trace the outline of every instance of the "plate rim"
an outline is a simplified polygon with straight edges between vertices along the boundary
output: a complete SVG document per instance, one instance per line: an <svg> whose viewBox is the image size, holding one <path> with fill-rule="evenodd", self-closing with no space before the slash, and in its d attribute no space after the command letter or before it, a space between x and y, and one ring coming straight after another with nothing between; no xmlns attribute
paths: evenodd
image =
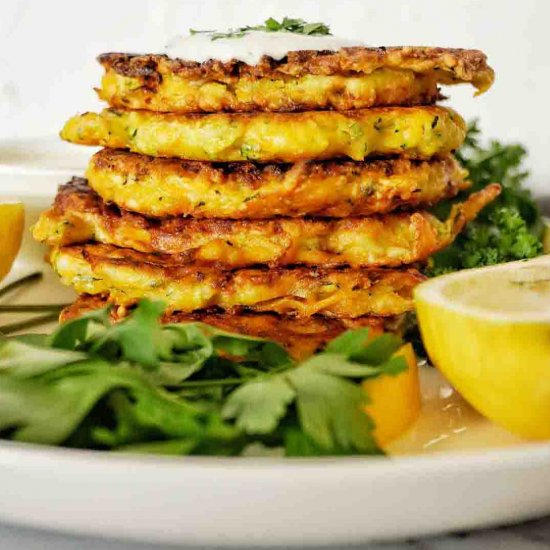
<svg viewBox="0 0 550 550"><path fill-rule="evenodd" d="M0 440L0 467L20 463L21 459L53 461L58 465L61 461L79 465L84 463L100 467L113 465L137 468L156 468L160 465L171 468L203 469L230 471L259 471L270 470L275 467L300 472L305 469L320 468L324 474L341 468L368 469L376 468L380 470L397 467L424 471L431 466L444 463L446 467L460 472L473 466L494 469L507 469L513 464L531 468L534 462L550 462L550 442L527 442L515 446L485 449L466 449L459 451L435 451L429 454L399 455L362 455L343 457L263 457L237 456L233 457L211 456L185 456L127 453L89 449L82 449L5 440Z"/></svg>

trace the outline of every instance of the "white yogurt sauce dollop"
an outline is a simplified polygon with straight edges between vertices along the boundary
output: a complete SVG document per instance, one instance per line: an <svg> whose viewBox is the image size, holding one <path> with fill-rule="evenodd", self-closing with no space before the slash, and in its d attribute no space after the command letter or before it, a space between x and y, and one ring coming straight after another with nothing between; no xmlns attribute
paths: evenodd
<svg viewBox="0 0 550 550"><path fill-rule="evenodd" d="M257 64L264 55L279 60L286 56L289 51L306 50L321 51L325 50L336 51L343 47L358 46L358 42L329 35L306 35L294 33L278 32L250 31L241 37L212 39L212 34L202 33L186 36L178 36L171 40L166 47L165 52L170 58L177 58L189 61L202 62L212 59L227 61L235 59L251 65Z"/></svg>

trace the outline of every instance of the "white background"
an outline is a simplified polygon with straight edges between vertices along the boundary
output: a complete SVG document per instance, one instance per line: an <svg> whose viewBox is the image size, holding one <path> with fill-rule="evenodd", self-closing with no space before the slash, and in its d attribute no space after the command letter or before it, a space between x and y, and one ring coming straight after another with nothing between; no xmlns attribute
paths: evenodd
<svg viewBox="0 0 550 550"><path fill-rule="evenodd" d="M187 0L0 0L0 140L19 137L55 135L68 117L76 112L100 108L92 88L98 84L101 73L95 59L97 54L107 51L160 52L168 38L178 33L187 33L189 28L225 28L258 23L270 16L279 17L286 15L330 23L334 34L359 39L373 45L430 45L477 48L486 52L497 74L496 84L487 94L473 99L471 87L449 88L450 102L465 118L480 117L486 136L525 143L530 151L530 166L535 186L541 190L546 186L550 189L550 164L548 148L550 125L550 2L543 0L418 0L411 2L392 0L282 0L275 1Z"/></svg>

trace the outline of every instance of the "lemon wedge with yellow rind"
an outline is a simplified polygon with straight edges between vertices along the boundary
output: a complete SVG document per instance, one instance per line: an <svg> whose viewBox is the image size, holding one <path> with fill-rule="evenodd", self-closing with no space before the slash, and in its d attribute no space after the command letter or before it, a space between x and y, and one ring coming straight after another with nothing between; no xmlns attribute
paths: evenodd
<svg viewBox="0 0 550 550"><path fill-rule="evenodd" d="M407 364L407 369L396 375L383 375L363 381L363 389L367 392L369 403L365 409L375 424L374 437L378 445L382 448L403 434L414 422L420 413L421 403L418 368L417 361L411 344L405 344L395 354L404 357Z"/></svg>
<svg viewBox="0 0 550 550"><path fill-rule="evenodd" d="M20 249L24 225L24 207L22 203L16 202L10 202L6 203L0 203L0 281L8 274L17 255Z"/></svg>
<svg viewBox="0 0 550 550"><path fill-rule="evenodd" d="M415 298L418 318L423 341L431 361L471 405L494 422L525 438L532 439L550 439L550 254L535 259L464 271L431 279L415 288Z"/></svg>

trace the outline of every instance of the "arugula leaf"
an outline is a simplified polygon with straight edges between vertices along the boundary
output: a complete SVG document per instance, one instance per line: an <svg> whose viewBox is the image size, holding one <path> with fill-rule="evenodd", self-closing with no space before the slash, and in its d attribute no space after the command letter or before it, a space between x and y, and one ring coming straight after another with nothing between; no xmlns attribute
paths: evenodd
<svg viewBox="0 0 550 550"><path fill-rule="evenodd" d="M158 351L159 357L158 370L150 372L158 384L170 386L179 384L200 370L214 354L214 347L212 342L206 335L200 324L193 323L182 325L170 324L163 327L158 338Z"/></svg>
<svg viewBox="0 0 550 550"><path fill-rule="evenodd" d="M79 346L85 343L93 325L97 325L96 330L100 327L105 327L109 325L109 320L108 316L110 308L103 308L94 311L88 312L77 318L69 321L61 325L46 339L45 344L55 348L70 350L78 350Z"/></svg>
<svg viewBox="0 0 550 550"><path fill-rule="evenodd" d="M102 421L88 426L89 434L85 437L81 433L80 438L94 443L94 448L117 448L125 445L174 439L185 440L194 448L212 436L208 427L217 413L204 410L153 386L147 379L137 372L127 367L112 368L108 363L100 360L88 360L34 379L20 379L0 375L0 432L9 433L11 439L38 443L63 444L79 427L94 408L102 405ZM234 438L241 437L237 429L228 426L229 434ZM218 418L218 431L222 420Z"/></svg>
<svg viewBox="0 0 550 550"><path fill-rule="evenodd" d="M139 441L155 441L163 439L165 435L180 439L184 438L196 444L201 434L200 424L197 422L198 412L186 408L185 402L176 401L152 392L146 392L135 390L130 392L124 391L113 392L107 398L106 407L113 412L114 427L110 428L100 426L93 429L91 438L101 445L114 448ZM183 403L185 410L180 410Z"/></svg>
<svg viewBox="0 0 550 550"><path fill-rule="evenodd" d="M87 358L86 354L81 352L51 348L29 344L17 338L10 339L0 336L0 372L7 373L19 378L25 378L40 374Z"/></svg>
<svg viewBox="0 0 550 550"><path fill-rule="evenodd" d="M81 364L78 368L68 367L71 371L58 370L55 379L46 375L39 378L21 379L4 375L0 375L0 431L9 430L12 439L37 443L62 444L76 428L101 397L113 386L129 385L134 381L120 375L118 369L110 369L108 363L91 360Z"/></svg>
<svg viewBox="0 0 550 550"><path fill-rule="evenodd" d="M91 353L100 355L106 358L115 359L124 358L129 361L137 363L146 367L156 367L159 363L159 347L161 346L162 330L159 320L165 308L165 303L146 300L142 300L139 307L122 323L113 324L108 330L97 333L90 338L88 348Z"/></svg>

